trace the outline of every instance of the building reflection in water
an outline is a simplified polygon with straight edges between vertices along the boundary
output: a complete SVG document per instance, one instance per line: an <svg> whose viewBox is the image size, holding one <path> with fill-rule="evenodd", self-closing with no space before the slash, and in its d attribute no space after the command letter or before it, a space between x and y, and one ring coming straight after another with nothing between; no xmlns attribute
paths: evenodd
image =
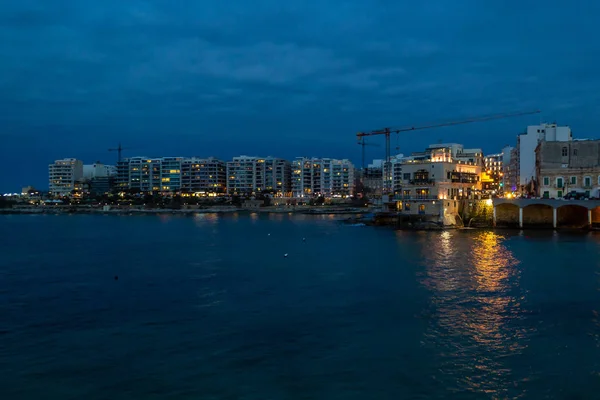
<svg viewBox="0 0 600 400"><path fill-rule="evenodd" d="M194 215L194 220L197 226L215 225L218 221L220 216L216 213L197 213L195 214Z"/></svg>
<svg viewBox="0 0 600 400"><path fill-rule="evenodd" d="M454 382L456 391L484 392L495 397L515 396L517 388L511 378L511 370L505 359L510 356L518 356L527 346L527 335L516 322L523 315L517 267L518 262L503 243L505 239L496 233L488 231L483 232L446 231L439 233L428 233L422 237L422 246L425 269L420 276L421 282L430 292L430 307L425 313L430 321L423 344L432 349L439 358L440 369L443 373L445 382Z"/></svg>

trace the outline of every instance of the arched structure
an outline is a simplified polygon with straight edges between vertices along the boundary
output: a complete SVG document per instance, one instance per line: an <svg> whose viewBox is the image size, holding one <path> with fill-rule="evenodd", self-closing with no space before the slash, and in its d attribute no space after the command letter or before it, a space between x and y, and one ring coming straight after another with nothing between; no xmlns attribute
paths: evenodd
<svg viewBox="0 0 600 400"><path fill-rule="evenodd" d="M507 204L518 206L518 225L521 229L526 225L559 227L559 219L562 226L573 226L586 227L590 228L596 224L600 225L600 200L565 200L543 199L509 199L499 198L493 200L493 206L494 210L493 215L494 226L496 226L499 215L502 222L504 221L499 213L498 207L502 206L504 210ZM585 218L587 212L587 222ZM526 212L523 211L527 208Z"/></svg>
<svg viewBox="0 0 600 400"><path fill-rule="evenodd" d="M557 215L556 228L582 228L589 227L592 223L589 218L588 213L593 211L581 205L575 204L566 204L557 208Z"/></svg>

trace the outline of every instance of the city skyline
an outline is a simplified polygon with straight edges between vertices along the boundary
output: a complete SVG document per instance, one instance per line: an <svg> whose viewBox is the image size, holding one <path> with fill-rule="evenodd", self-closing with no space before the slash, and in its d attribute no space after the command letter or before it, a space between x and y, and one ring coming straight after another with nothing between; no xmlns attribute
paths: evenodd
<svg viewBox="0 0 600 400"><path fill-rule="evenodd" d="M543 3L528 1L494 4L477 1L386 2L350 1L312 2L263 0L251 4L237 0L226 3L181 1L172 4L158 1L53 1L33 0L0 4L0 26L7 39L0 46L0 101L2 108L0 115L0 190L12 191L24 185L39 185L45 180L39 172L54 160L70 156L113 164L114 155L105 151L121 142L132 149L127 155L185 154L226 159L238 154L268 154L289 159L301 155L349 158L359 166L360 152L354 133L386 126L409 126L521 110L542 109L542 115L403 135L400 140L401 152L409 152L435 142L457 142L492 153L513 142L525 126L545 121L570 125L577 137L594 137L600 118L596 103L600 85L596 72L600 55L600 44L593 40L600 5L595 2L576 2L564 8L559 0ZM380 148L367 148L369 158L378 158ZM546 29L551 20L569 29Z"/></svg>

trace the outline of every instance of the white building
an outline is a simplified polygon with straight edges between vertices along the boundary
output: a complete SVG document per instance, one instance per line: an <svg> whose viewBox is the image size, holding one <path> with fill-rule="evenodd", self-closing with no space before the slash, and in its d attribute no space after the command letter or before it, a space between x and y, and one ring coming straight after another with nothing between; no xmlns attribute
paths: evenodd
<svg viewBox="0 0 600 400"><path fill-rule="evenodd" d="M83 177L83 161L72 158L66 158L68 159L57 160L52 164L49 165L49 191L54 195L62 196L66 195L70 195L75 188L75 183Z"/></svg>
<svg viewBox="0 0 600 400"><path fill-rule="evenodd" d="M234 157L232 161L227 162L227 192L231 194L254 194L262 192L268 192L278 197L290 196L290 181L291 167L289 162L281 158L269 157L251 157L243 155L242 156Z"/></svg>
<svg viewBox="0 0 600 400"><path fill-rule="evenodd" d="M572 140L572 133L570 127L566 126L559 126L555 123L551 124L545 123L540 125L528 126L526 133L519 135L517 143L518 151L518 169L519 185L524 186L536 179L536 167L535 163L536 159L535 150L540 140L551 142L555 141L562 142L567 142Z"/></svg>
<svg viewBox="0 0 600 400"><path fill-rule="evenodd" d="M354 166L348 159L314 158L298 157L292 164L292 189L293 197L306 198L322 196L328 198L337 197L346 198L354 195Z"/></svg>
<svg viewBox="0 0 600 400"><path fill-rule="evenodd" d="M105 165L99 161L93 164L83 165L83 179L90 179L103 177L116 176L117 174L117 170L116 166L110 165Z"/></svg>

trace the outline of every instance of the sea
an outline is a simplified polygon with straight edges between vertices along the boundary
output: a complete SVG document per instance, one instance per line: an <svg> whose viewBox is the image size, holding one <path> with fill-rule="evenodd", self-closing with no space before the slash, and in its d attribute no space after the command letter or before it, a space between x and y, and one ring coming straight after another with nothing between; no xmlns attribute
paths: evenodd
<svg viewBox="0 0 600 400"><path fill-rule="evenodd" d="M335 215L249 214L221 214L141 216L82 215L0 215L0 399L17 399L228 399L253 400L278 399L600 399L600 234L539 231L460 230L417 232L342 223Z"/></svg>

